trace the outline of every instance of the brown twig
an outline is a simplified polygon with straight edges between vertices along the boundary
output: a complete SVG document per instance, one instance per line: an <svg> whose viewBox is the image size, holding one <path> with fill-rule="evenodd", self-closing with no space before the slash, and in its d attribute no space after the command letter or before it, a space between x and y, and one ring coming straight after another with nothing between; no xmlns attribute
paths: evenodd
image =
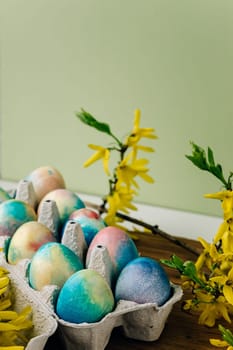
<svg viewBox="0 0 233 350"><path fill-rule="evenodd" d="M194 248L189 245L183 241L182 241L176 237L164 231L160 230L160 229L158 225L152 225L135 218L131 216L126 215L122 213L116 212L116 216L122 219L130 222L143 227L149 230L154 234L157 234L164 238L181 247L187 250L197 256L199 256L200 253ZM101 213L102 213L107 211L101 206L88 202L85 204L97 210Z"/></svg>

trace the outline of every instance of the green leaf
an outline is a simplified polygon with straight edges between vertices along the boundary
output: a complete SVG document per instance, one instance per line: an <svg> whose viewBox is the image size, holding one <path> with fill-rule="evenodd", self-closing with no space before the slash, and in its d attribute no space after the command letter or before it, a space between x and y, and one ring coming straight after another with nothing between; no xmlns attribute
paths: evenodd
<svg viewBox="0 0 233 350"><path fill-rule="evenodd" d="M206 170L206 165L202 158L198 158L193 156L190 156L186 155L186 158L190 160L193 164L202 170Z"/></svg>
<svg viewBox="0 0 233 350"><path fill-rule="evenodd" d="M184 264L182 260L183 259L181 259L177 256L175 255L171 255L173 256L169 259L171 260L163 259L160 260L163 264L168 266L168 267L176 269L181 273L183 272L183 264Z"/></svg>
<svg viewBox="0 0 233 350"><path fill-rule="evenodd" d="M197 273L195 264L191 261L186 261L184 264L184 272L183 270L184 275L192 277L196 276Z"/></svg>
<svg viewBox="0 0 233 350"><path fill-rule="evenodd" d="M109 125L105 123L100 122L97 120L89 113L83 109L81 109L81 112L76 113L76 115L83 123L96 129L111 136L112 136L112 134Z"/></svg>
<svg viewBox="0 0 233 350"><path fill-rule="evenodd" d="M176 267L172 260L164 259L160 259L160 262L167 266L171 268L176 268Z"/></svg>
<svg viewBox="0 0 233 350"><path fill-rule="evenodd" d="M233 335L231 331L230 330L226 328L221 325L218 326L218 327L222 335L222 339L226 341L229 345L233 346Z"/></svg>
<svg viewBox="0 0 233 350"><path fill-rule="evenodd" d="M195 165L199 168L203 170L208 170L208 166L204 149L203 149L199 146L192 142L191 141L192 149L192 156L186 155L186 159L187 158L192 161L194 165Z"/></svg>
<svg viewBox="0 0 233 350"><path fill-rule="evenodd" d="M208 148L208 161L211 167L215 167L215 164L213 152L211 148L209 146Z"/></svg>
<svg viewBox="0 0 233 350"><path fill-rule="evenodd" d="M231 184L230 178L226 181L223 174L222 168L220 164L215 164L214 155L212 149L208 146L207 153L207 157L204 149L192 142L191 141L192 149L192 155L185 155L187 159L189 159L194 165L203 170L207 171L219 179L227 190L231 190L232 187Z"/></svg>

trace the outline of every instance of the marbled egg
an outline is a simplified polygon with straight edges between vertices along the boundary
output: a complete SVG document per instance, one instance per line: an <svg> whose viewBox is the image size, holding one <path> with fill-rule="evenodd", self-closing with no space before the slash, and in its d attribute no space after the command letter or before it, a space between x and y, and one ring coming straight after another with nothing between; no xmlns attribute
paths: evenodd
<svg viewBox="0 0 233 350"><path fill-rule="evenodd" d="M154 303L158 306L162 305L170 298L171 294L171 287L169 279L164 269L160 264L160 263L153 259L148 257L138 257L130 262L124 267L119 276L116 283L115 292L115 297L116 301L123 300L133 301L140 304L147 303Z"/></svg>
<svg viewBox="0 0 233 350"><path fill-rule="evenodd" d="M58 297L56 307L56 313L63 320L74 323L81 323L85 322L90 323L98 322L100 320L107 314L113 310L114 306L114 299L113 294L109 286L103 277L96 271L89 269L84 269L77 272L70 277L63 286Z"/></svg>
<svg viewBox="0 0 233 350"><path fill-rule="evenodd" d="M57 285L58 287L62 287L66 280L74 273L84 267L78 256L70 249L64 245L56 242L51 242L45 244L41 246L33 256L29 266L27 274L29 279L29 283L31 287L37 290L41 290L44 286L49 285Z"/></svg>
<svg viewBox="0 0 233 350"><path fill-rule="evenodd" d="M120 229L113 226L109 226L104 228L97 233L93 239L87 251L86 264L88 267L89 260L92 252L94 248L98 245L106 247L110 257L113 266L112 279L113 283L118 276L123 267L130 261L138 257L138 252L137 248L135 244L128 234L124 231Z"/></svg>
<svg viewBox="0 0 233 350"><path fill-rule="evenodd" d="M43 224L37 221L31 221L23 224L17 229L11 238L7 248L6 256L9 264L15 264L19 261L23 259L31 259L37 250L44 244L48 242L52 242L56 241L51 231Z"/></svg>
<svg viewBox="0 0 233 350"><path fill-rule="evenodd" d="M87 245L89 247L90 243L96 234L102 229L106 227L106 225L104 221L97 212L91 209L85 208L80 209L76 210L69 216L69 220L73 220L79 223L82 229ZM64 231L66 226L65 224Z"/></svg>
<svg viewBox="0 0 233 350"><path fill-rule="evenodd" d="M66 189L56 189L46 194L40 202L37 212L39 216L40 214L41 208L44 202L47 201L51 200L55 202L58 210L60 221L60 226L62 227L69 218L72 212L78 209L84 208L85 206L84 202L81 199L76 193L70 190Z"/></svg>
<svg viewBox="0 0 233 350"><path fill-rule="evenodd" d="M20 200L13 199L9 199L0 203L0 236L12 236L19 226L20 226L24 223L30 221L35 221L37 220L37 216L34 209L28 204L27 203Z"/></svg>
<svg viewBox="0 0 233 350"><path fill-rule="evenodd" d="M60 172L55 168L51 166L42 166L33 170L30 174L25 177L25 180L29 181L32 183L34 191L35 191L37 202L38 200L38 204L44 196L49 192L53 190L66 187L64 179Z"/></svg>

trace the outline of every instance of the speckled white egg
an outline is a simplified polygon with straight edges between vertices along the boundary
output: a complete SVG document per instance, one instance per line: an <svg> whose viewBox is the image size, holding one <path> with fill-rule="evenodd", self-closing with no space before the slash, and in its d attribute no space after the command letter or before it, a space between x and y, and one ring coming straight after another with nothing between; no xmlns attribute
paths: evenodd
<svg viewBox="0 0 233 350"><path fill-rule="evenodd" d="M144 303L154 303L158 306L162 305L168 300L171 295L172 291L170 282L167 274L164 268L160 264L160 263L153 259L148 257L138 257L127 264L122 270L117 280L115 290L115 295L116 301L123 300L133 301L141 304Z"/></svg>

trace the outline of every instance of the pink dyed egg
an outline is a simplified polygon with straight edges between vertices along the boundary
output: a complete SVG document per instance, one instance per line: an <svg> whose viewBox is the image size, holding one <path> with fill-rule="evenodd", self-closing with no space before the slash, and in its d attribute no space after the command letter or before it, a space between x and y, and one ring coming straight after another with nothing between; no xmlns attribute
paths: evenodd
<svg viewBox="0 0 233 350"><path fill-rule="evenodd" d="M97 233L93 239L87 251L86 264L88 267L89 260L92 252L95 247L99 245L106 247L110 257L112 264L113 268L112 275L112 282L114 282L125 265L130 261L138 257L139 255L137 248L135 244L128 234L124 231L120 229L113 226L109 226L104 228Z"/></svg>
<svg viewBox="0 0 233 350"><path fill-rule="evenodd" d="M15 232L10 240L7 250L7 259L10 264L15 264L22 259L26 258L31 259L37 250L44 244L48 242L52 242L56 241L51 231L43 224L36 221L33 221L22 224Z"/></svg>
<svg viewBox="0 0 233 350"><path fill-rule="evenodd" d="M32 171L25 179L26 180L31 182L33 186L36 196L38 203L39 203L44 196L49 192L56 189L61 188L65 188L65 182L63 177L59 171L55 168L51 166L42 166Z"/></svg>
<svg viewBox="0 0 233 350"><path fill-rule="evenodd" d="M74 220L79 217L83 217L83 216L87 217L91 219L101 219L101 217L98 212L92 209L88 208L83 208L76 210L70 215L69 219L74 219Z"/></svg>
<svg viewBox="0 0 233 350"><path fill-rule="evenodd" d="M89 246L92 240L97 233L102 229L106 227L106 225L104 221L99 214L95 211L91 209L85 208L80 209L76 210L69 216L69 220L73 220L79 223L82 229L87 245ZM65 231L65 226L64 229Z"/></svg>

